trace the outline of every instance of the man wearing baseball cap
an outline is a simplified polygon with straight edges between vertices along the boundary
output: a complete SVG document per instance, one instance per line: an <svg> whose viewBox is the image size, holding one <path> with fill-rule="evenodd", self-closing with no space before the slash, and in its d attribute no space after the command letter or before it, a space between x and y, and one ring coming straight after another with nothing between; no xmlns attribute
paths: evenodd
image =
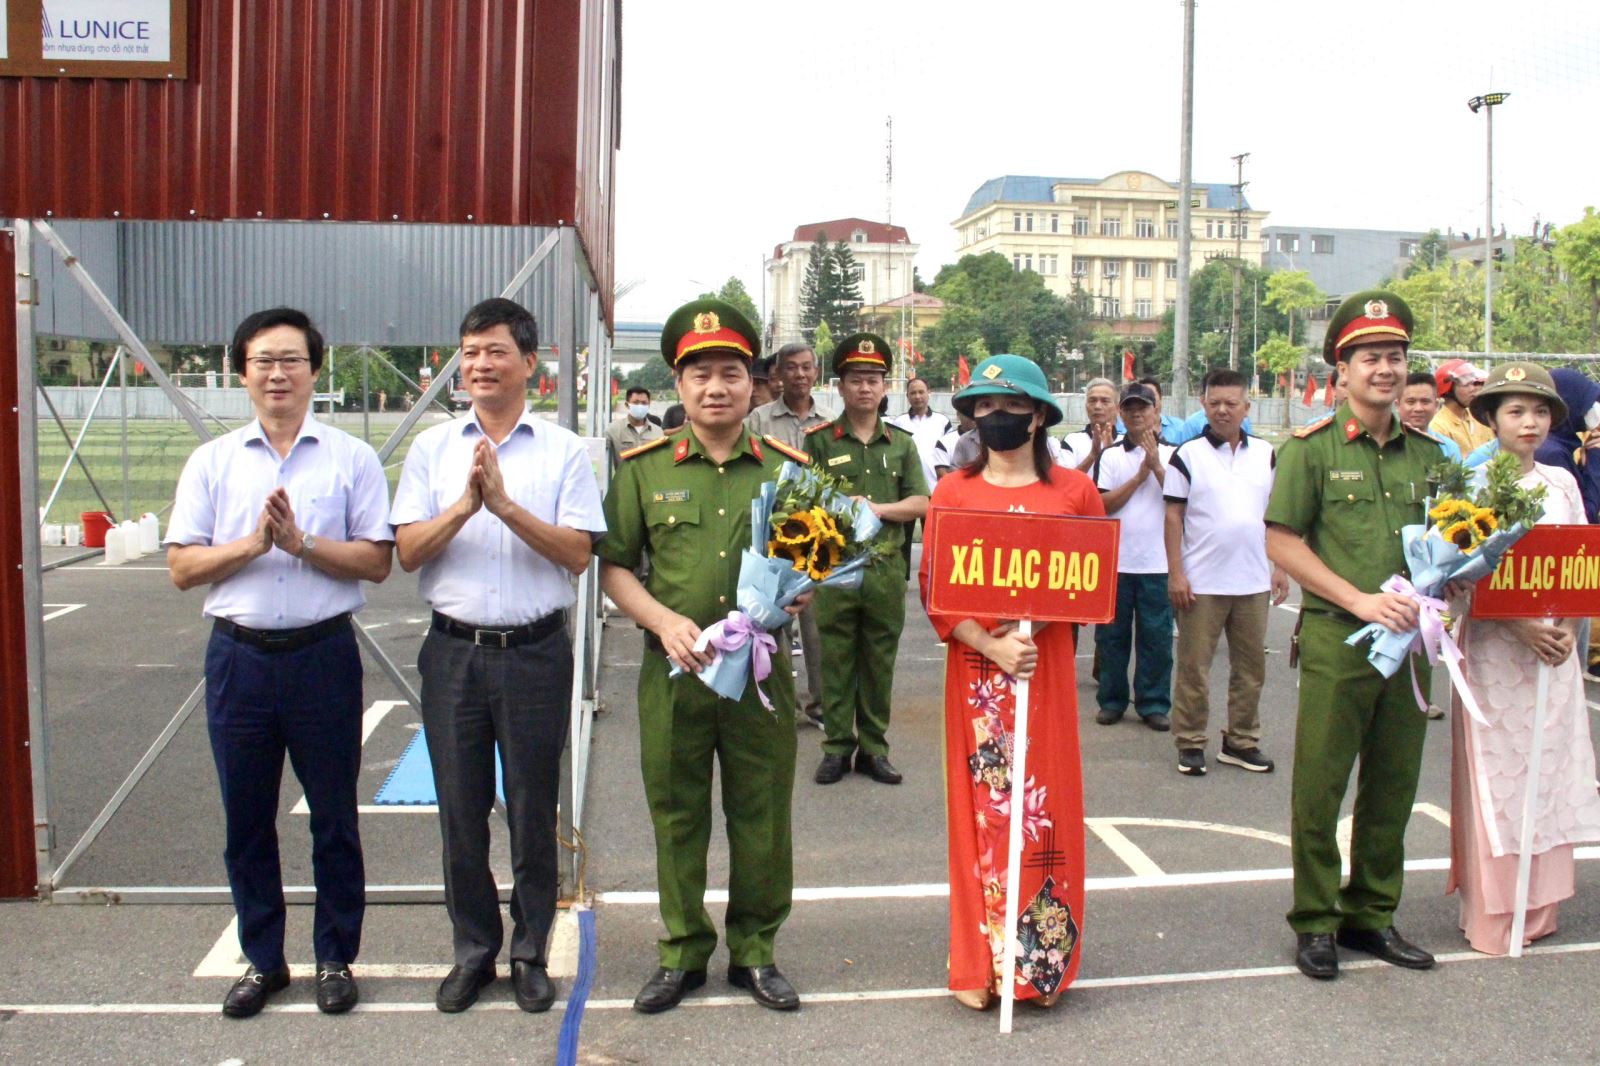
<svg viewBox="0 0 1600 1066"><path fill-rule="evenodd" d="M1493 432L1470 415L1470 405L1486 380L1486 373L1480 368L1464 360L1451 359L1440 365L1434 373L1441 407L1428 427L1436 435L1453 441L1459 446L1461 455L1466 456L1480 446L1495 438Z"/></svg>

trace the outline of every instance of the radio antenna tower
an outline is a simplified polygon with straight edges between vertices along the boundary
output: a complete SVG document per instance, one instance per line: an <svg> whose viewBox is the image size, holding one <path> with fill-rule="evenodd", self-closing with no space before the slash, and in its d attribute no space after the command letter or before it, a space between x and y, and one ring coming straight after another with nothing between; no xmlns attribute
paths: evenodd
<svg viewBox="0 0 1600 1066"><path fill-rule="evenodd" d="M893 184L893 120L891 114L886 121L886 224L892 224Z"/></svg>

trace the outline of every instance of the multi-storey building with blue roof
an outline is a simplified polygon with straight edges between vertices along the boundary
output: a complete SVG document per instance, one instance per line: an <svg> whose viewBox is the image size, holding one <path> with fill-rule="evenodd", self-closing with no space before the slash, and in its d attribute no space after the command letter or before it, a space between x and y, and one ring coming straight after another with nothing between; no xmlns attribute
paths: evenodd
<svg viewBox="0 0 1600 1066"><path fill-rule="evenodd" d="M1155 334L1162 313L1173 306L1177 295L1178 184L1143 171L1127 170L1098 179L1007 175L986 181L972 196L956 222L959 255L999 252L1017 269L1037 272L1053 292L1080 300L1095 317L1107 320L1118 334ZM1259 266L1262 252L1260 233L1268 212L1253 209L1229 184L1194 183L1192 199L1192 269L1198 270L1211 258L1236 256Z"/></svg>

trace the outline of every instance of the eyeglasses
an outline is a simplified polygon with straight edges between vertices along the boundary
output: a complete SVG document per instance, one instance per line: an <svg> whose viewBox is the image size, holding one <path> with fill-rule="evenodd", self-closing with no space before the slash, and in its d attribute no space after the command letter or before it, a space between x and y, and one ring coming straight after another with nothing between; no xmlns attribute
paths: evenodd
<svg viewBox="0 0 1600 1066"><path fill-rule="evenodd" d="M271 373L275 367L281 367L287 374L303 370L310 365L310 359L305 356L291 355L278 357L260 356L251 357L245 360L247 367L253 371Z"/></svg>

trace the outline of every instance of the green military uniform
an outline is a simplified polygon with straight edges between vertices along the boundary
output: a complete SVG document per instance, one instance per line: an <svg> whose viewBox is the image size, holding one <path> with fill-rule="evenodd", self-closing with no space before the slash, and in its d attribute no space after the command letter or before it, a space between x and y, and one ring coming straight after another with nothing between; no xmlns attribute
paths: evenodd
<svg viewBox="0 0 1600 1066"><path fill-rule="evenodd" d="M859 589L818 588L814 602L825 667L822 685L822 708L825 736L823 753L847 757L858 750L868 756L886 756L894 666L905 613L906 565L898 550L909 529L901 523L885 523L884 535L896 553L867 567ZM852 431L846 414L808 431L805 444L813 466L847 482L847 492L882 504L929 494L914 436L877 420L870 440L862 442ZM888 352L887 342L861 333L843 341L833 360L836 375L853 364L847 357L866 338L872 350Z"/></svg>
<svg viewBox="0 0 1600 1066"><path fill-rule="evenodd" d="M794 684L787 656L773 656L771 675L761 684L775 710L764 709L752 680L738 701L724 700L694 676L669 677L671 666L653 634L648 634L638 685L643 778L656 841L660 910L666 933L658 945L663 968L704 971L718 939L704 904L710 831L713 754L719 762L730 857L727 939L734 966L771 965L776 932L789 913L792 893L791 799L796 751ZM734 609L741 552L751 545L751 503L762 484L775 479L784 461L804 454L746 431L727 461L717 464L705 451L690 425L625 454L604 503L608 532L594 550L601 559L632 570L648 552L652 565L645 587L658 602L705 628Z"/></svg>
<svg viewBox="0 0 1600 1066"><path fill-rule="evenodd" d="M1344 641L1365 623L1307 590L1302 601L1299 704L1291 802L1294 905L1287 919L1298 934L1387 929L1402 893L1405 831L1415 795L1427 720L1417 705L1408 668L1386 679L1367 660L1368 645L1350 646ZM1380 446L1345 403L1329 418L1298 430L1277 455L1275 482L1264 520L1296 532L1329 568L1365 593L1376 593L1391 574L1407 574L1399 530L1425 521L1428 470L1442 460L1443 449L1431 434L1406 428L1393 415L1386 442ZM1358 303L1385 314L1357 319L1340 308L1329 327L1330 346L1342 330L1350 340L1372 342L1396 333L1373 322L1397 318L1378 294L1366 293ZM1351 875L1340 888L1341 861L1336 839L1340 807L1357 757L1360 761L1351 844ZM1413 660L1422 692L1429 691L1431 675L1426 662ZM1405 310L1403 323L1408 335L1411 315Z"/></svg>

